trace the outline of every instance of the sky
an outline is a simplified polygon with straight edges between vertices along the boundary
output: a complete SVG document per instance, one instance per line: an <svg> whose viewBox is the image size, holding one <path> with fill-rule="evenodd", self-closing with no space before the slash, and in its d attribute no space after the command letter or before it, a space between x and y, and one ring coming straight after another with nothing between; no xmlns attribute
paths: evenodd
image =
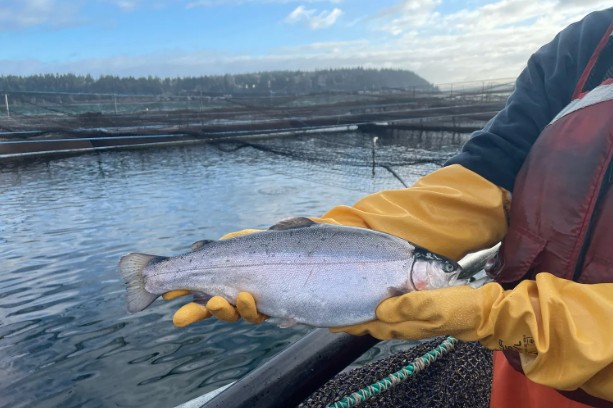
<svg viewBox="0 0 613 408"><path fill-rule="evenodd" d="M611 7L609 0L251 0L0 0L0 74L29 75L43 73L68 73L102 75L175 77L277 70L308 70L343 67L400 68L412 70L432 83L439 83L516 77L524 67L531 54L553 39L558 32L593 11Z"/></svg>

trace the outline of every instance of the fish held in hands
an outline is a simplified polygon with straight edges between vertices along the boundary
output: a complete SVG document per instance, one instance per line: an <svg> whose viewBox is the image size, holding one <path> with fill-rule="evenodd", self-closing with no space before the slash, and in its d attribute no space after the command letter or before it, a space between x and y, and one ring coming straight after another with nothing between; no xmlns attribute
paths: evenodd
<svg viewBox="0 0 613 408"><path fill-rule="evenodd" d="M418 290L428 290L453 286L462 269L458 263L417 246L398 237L369 229L316 223L307 218L292 218L282 221L267 230L218 241L200 241L192 246L193 251L173 257L166 257L133 253L122 257L119 263L119 270L127 287L127 306L130 313L141 312L161 295L180 288L194 292L194 301L204 304L213 296L221 296L233 304L239 292L248 292L254 297L259 312L283 321L285 326L299 323L315 327L330 328L359 324L376 319L375 309L385 299Z"/></svg>

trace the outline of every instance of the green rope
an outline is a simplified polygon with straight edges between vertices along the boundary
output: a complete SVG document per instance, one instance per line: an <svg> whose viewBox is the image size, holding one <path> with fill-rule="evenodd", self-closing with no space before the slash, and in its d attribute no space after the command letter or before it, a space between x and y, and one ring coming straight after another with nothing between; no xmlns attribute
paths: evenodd
<svg viewBox="0 0 613 408"><path fill-rule="evenodd" d="M426 368L433 362L439 359L452 350L453 350L458 340L450 336L434 349L422 356L418 358L409 365L385 378L356 392L329 406L329 408L349 408L359 404L378 394L391 388L404 381L413 375L418 373Z"/></svg>

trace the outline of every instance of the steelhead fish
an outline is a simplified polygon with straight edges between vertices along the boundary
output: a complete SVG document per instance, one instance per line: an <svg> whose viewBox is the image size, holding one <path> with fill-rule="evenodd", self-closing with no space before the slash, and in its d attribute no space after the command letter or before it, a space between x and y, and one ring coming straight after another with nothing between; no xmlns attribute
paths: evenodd
<svg viewBox="0 0 613 408"><path fill-rule="evenodd" d="M458 263L391 235L368 229L316 223L306 218L291 218L280 222L267 230L220 241L201 241L193 245L194 251L173 257L167 257L133 253L120 258L119 269L127 288L127 308L130 313L142 311L161 295L172 290L185 289L194 292L194 301L204 304L213 296L221 296L233 304L239 292L247 292L253 295L259 311L282 321L281 327L288 327L297 323L326 328L339 327L367 322L376 318L375 309L384 299L413 291L435 289L454 285L462 269Z"/></svg>

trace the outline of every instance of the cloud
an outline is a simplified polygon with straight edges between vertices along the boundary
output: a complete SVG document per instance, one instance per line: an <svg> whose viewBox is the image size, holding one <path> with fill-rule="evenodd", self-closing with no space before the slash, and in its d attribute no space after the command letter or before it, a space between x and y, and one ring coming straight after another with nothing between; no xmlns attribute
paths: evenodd
<svg viewBox="0 0 613 408"><path fill-rule="evenodd" d="M188 9L201 6L210 6L239 5L247 3L290 3L299 1L309 3L320 2L337 3L342 0L199 0L195 1L185 0L0 0L0 32L15 31L35 26L39 26L48 30L64 29L92 23L96 20L83 17L82 12L87 3L95 2L110 5L117 8L126 13L132 12L141 9L151 8L156 9L172 7L186 8Z"/></svg>
<svg viewBox="0 0 613 408"><path fill-rule="evenodd" d="M370 29L389 32L398 38L388 41L380 50L386 50L384 61L390 67L412 67L427 78L438 82L442 82L517 76L524 67L531 54L553 39L555 35L570 24L579 20L592 11L610 7L610 2L601 0L503 0L471 9L467 8L444 16L436 10L440 2L432 0L403 0L392 6L381 10L370 18ZM401 55L407 55L408 61L401 63Z"/></svg>
<svg viewBox="0 0 613 408"><path fill-rule="evenodd" d="M97 1L113 5L119 8L124 12L128 13L139 9L146 8L151 8L158 9L167 7L174 3L169 0L157 0L153 1L149 0L95 0Z"/></svg>
<svg viewBox="0 0 613 408"><path fill-rule="evenodd" d="M285 18L284 21L289 24L300 23L305 23L312 29L319 29L328 27L334 24L343 13L339 8L335 8L331 11L323 11L316 15L317 10L313 9L306 9L304 5L300 5Z"/></svg>
<svg viewBox="0 0 613 408"><path fill-rule="evenodd" d="M610 2L602 0L501 0L473 9L464 9L448 15L443 15L435 9L442 4L442 0L400 0L396 5L382 9L370 18L372 28L397 35L414 30L421 30L431 34L441 31L464 33L470 31L506 27L529 23L534 25L536 19L543 18L553 24L571 19L577 19L592 11L610 7Z"/></svg>
<svg viewBox="0 0 613 408"><path fill-rule="evenodd" d="M10 31L22 29L35 26L42 26L47 29L59 29L84 24L86 20L78 17L78 13L82 5L81 1L53 0L3 0L0 3L0 31Z"/></svg>
<svg viewBox="0 0 613 408"><path fill-rule="evenodd" d="M126 76L189 76L260 71L329 68L360 66L374 68L408 68L434 83L513 77L520 73L532 53L553 39L558 32L595 9L610 7L609 1L503 0L486 6L469 8L447 15L438 14L436 1L421 0L416 2L400 1L394 6L383 9L367 21L374 33L381 33L392 20L396 20L397 35L384 37L366 36L349 41L312 42L292 47L277 47L258 54L249 52L233 53L204 49L193 51L167 51L143 55L123 56L44 63L35 59L18 61L0 61L0 74L17 74L24 75L52 72L100 75L111 74ZM288 22L319 26L325 22L313 23L316 18L325 21L333 12L319 12L300 6L288 16ZM420 15L410 23L411 16L406 14ZM431 21L424 25L421 21Z"/></svg>
<svg viewBox="0 0 613 408"><path fill-rule="evenodd" d="M611 5L610 4L606 5L602 0L559 0L560 1L558 3L562 6L602 6L603 8L607 8Z"/></svg>
<svg viewBox="0 0 613 408"><path fill-rule="evenodd" d="M471 79L496 78L516 75L527 58L523 48L512 51L507 50L501 55L483 53L479 45L489 33L484 32L479 38L467 37L452 41L458 37L445 36L435 37L425 42L417 36L403 36L385 44L372 44L366 41L318 43L292 48L277 49L267 54L257 55L224 53L211 50L184 52L170 51L137 56L88 59L58 63L44 63L36 60L18 61L0 61L0 73L17 73L24 75L52 72L100 75L109 74L124 76L136 76L157 75L161 77L172 76L190 76L272 70L313 70L319 68L334 68L354 66L373 68L403 68L413 70L430 81L443 82ZM529 41L531 34L527 29L522 39ZM541 45L536 39L530 44L535 48ZM500 42L494 45L507 46Z"/></svg>
<svg viewBox="0 0 613 408"><path fill-rule="evenodd" d="M270 51L273 53L283 53L288 52L295 53L302 52L321 51L340 50L348 48L364 47L369 45L369 41L365 39L360 40L344 41L318 42L300 46L288 47L279 47Z"/></svg>
<svg viewBox="0 0 613 408"><path fill-rule="evenodd" d="M525 22L538 17L543 17L551 14L556 8L556 2L552 1L516 0L504 0L497 3L489 4L475 10L463 10L443 18L444 23L447 28L453 28L462 30L489 29L504 26L510 26L516 24Z"/></svg>
<svg viewBox="0 0 613 408"><path fill-rule="evenodd" d="M443 0L402 0L397 3L389 7L382 9L371 17L372 21L382 22L380 29L383 31L387 31L395 35L401 34L404 29L422 27L432 23L435 18L440 14L433 11Z"/></svg>
<svg viewBox="0 0 613 408"><path fill-rule="evenodd" d="M110 1L107 1L107 2L115 5L125 12L131 12L135 10L141 6L141 2L137 0L114 0Z"/></svg>
<svg viewBox="0 0 613 408"><path fill-rule="evenodd" d="M282 4L289 3L294 3L299 1L305 3L327 2L332 3L340 3L341 0L198 0L189 2L185 7L187 9L198 7L209 7L231 5L237 5L256 2L261 3L278 3Z"/></svg>

